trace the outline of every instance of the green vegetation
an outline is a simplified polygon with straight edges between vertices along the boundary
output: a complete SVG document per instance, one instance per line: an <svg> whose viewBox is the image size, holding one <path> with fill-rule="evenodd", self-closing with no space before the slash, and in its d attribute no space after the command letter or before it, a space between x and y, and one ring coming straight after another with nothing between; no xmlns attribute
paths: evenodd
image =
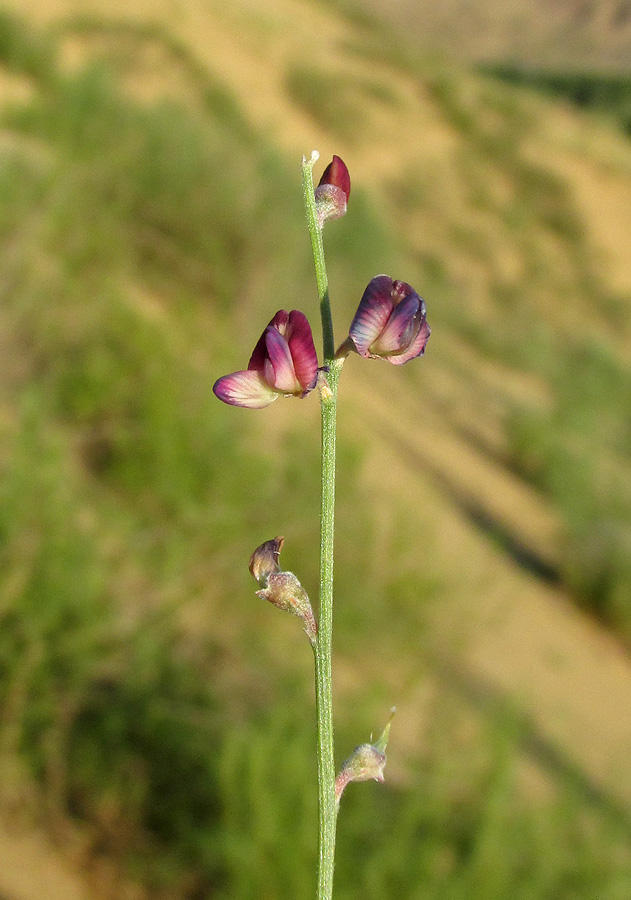
<svg viewBox="0 0 631 900"><path fill-rule="evenodd" d="M545 94L564 98L581 108L610 116L615 120L626 133L631 134L631 78L625 74L612 74L604 72L558 72L542 70L533 70L513 65L492 65L483 67L482 71L507 83L532 88Z"/></svg>
<svg viewBox="0 0 631 900"><path fill-rule="evenodd" d="M510 431L514 461L522 475L552 497L567 522L566 541L561 558L562 575L588 608L611 621L623 635L629 636L631 620L629 601L631 594L631 484L628 474L631 412L631 371L614 357L607 345L593 343L570 348L564 355L559 354L552 374L556 400L550 411L523 408L515 412Z"/></svg>
<svg viewBox="0 0 631 900"><path fill-rule="evenodd" d="M290 69L286 76L287 91L292 101L310 115L321 128L337 136L348 139L358 132L365 121L360 107L355 101L353 88L347 79L341 81L338 73L313 70L313 66L304 66L297 64Z"/></svg>
<svg viewBox="0 0 631 900"><path fill-rule="evenodd" d="M106 857L154 898L290 899L312 892L315 804L310 680L300 632L257 603L246 565L251 550L281 527L287 531L287 562L311 591L317 581L317 447L306 438L307 401L292 425L271 417L277 431L245 413L239 424L212 399L210 385L260 333L264 308L307 304L314 295L296 171L252 131L238 103L158 30L73 22L45 38L5 15L0 20L0 60L4 71L25 79L29 98L3 108L0 178L0 435L0 763L16 765L51 828L78 828L93 858ZM559 568L569 588L625 635L630 634L629 370L609 342L594 344L591 333L553 338L553 313L533 323L539 291L573 290L539 254L543 232L579 270L578 308L587 309L601 287L584 254L584 236L561 183L521 158L514 132L528 121L521 109L483 81L476 111L441 74L430 88L443 117L475 150L458 170L472 208L493 214L527 260L521 282L503 279L483 233L457 216L431 184L397 185L410 213L433 214L446 239L444 256L414 245L387 205L354 188L353 220L341 222L328 252L331 278L349 315L375 264L405 263L435 297L431 320L467 343L478 356L545 379L553 402L527 405L501 398L504 461L554 501L568 528ZM387 896L460 900L627 900L630 869L628 827L556 772L542 804L524 797L518 775L521 736L511 721L493 719L466 741L459 730L466 709L447 703L432 718L435 731L399 785L349 790L341 819L337 896L342 900ZM341 441L339 522L352 522L339 546L337 592L345 601L336 612L341 645L351 660L375 646L394 659L423 652L419 633L430 606L449 592L449 574L409 559L405 515L394 514L386 536L360 478L362 446ZM164 64L185 75L189 93L181 100L142 103L126 83L130 61L146 41L160 47ZM490 270L492 308L479 318L462 307L455 261L473 260ZM305 67L288 73L289 94L322 123L323 80ZM362 687L362 697L339 723L339 747L353 748L382 696ZM101 41L84 66L69 74L58 65L54 44L68 34ZM491 164L512 180L502 203L485 190L484 171ZM481 407L487 399L474 371L461 375ZM349 97L376 95L369 83L349 86ZM261 636L276 627L281 649ZM6 776L0 801L16 787ZM611 453L602 469L602 441Z"/></svg>

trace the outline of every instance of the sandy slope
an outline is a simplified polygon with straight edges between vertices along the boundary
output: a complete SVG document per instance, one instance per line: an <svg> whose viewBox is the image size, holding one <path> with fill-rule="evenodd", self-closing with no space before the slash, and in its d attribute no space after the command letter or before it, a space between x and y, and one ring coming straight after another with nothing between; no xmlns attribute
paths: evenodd
<svg viewBox="0 0 631 900"><path fill-rule="evenodd" d="M616 0L559 0L553 3L542 0L504 0L500 5L494 0L447 0L439 4L424 0L368 0L369 8L395 26L404 38L410 34L428 48L439 47L461 58L504 63L508 60L549 69L572 69L579 65L597 71L627 71L631 41L631 11L627 5Z"/></svg>
<svg viewBox="0 0 631 900"><path fill-rule="evenodd" d="M88 900L89 894L83 881L63 858L63 853L52 847L43 834L36 832L26 833L22 830L15 832L4 823L0 822L0 900L70 900Z"/></svg>
<svg viewBox="0 0 631 900"><path fill-rule="evenodd" d="M445 498L441 479L454 483L460 470L451 463L460 457L463 474L469 471L470 496L489 487L474 476L481 464L472 450L467 452L458 436L430 413L404 421L362 375L361 384L356 376L358 360L350 359L342 387L345 392L343 415L351 418L350 431L370 433L371 453L365 468L373 503L386 505L395 491L410 518L412 535L431 534L430 549L442 565L456 567L455 589L437 624L437 634L446 636L442 650L463 677L474 676L484 688L510 699L529 720L542 739L567 755L568 762L577 765L590 781L631 806L631 783L628 760L631 756L631 665L628 655L611 636L573 606L564 595L527 572L512 565L508 557L499 554L491 538L471 529ZM398 730L410 725L406 738L411 748L422 744L423 718L415 713L414 704L422 691L422 682L409 673L408 696L399 702ZM509 505L498 514L510 519L510 502L519 503L519 487L515 484L502 498ZM371 373L373 383L396 376L386 365ZM430 349L422 364L431 367ZM399 452L392 457L392 435ZM410 409L419 398L409 397ZM545 511L540 520L546 528ZM453 560L455 546L460 556Z"/></svg>

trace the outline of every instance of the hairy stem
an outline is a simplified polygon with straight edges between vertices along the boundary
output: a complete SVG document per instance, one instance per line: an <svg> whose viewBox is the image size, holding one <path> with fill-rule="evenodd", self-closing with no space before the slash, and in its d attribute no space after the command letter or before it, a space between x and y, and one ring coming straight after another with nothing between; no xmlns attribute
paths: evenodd
<svg viewBox="0 0 631 900"><path fill-rule="evenodd" d="M319 155L314 151L310 160L303 159L303 188L304 200L312 246L320 305L323 336L323 352L325 366L333 361L335 351L331 311L328 288L328 280L326 270L321 226L318 221L313 183L313 166Z"/></svg>
<svg viewBox="0 0 631 900"><path fill-rule="evenodd" d="M337 393L341 362L334 359L334 337L322 238L322 229L318 221L314 193L312 168L318 156L314 153L309 161L303 159L303 185L305 205L314 259L322 323L324 364L328 369L327 377L328 387L321 390L321 428L322 446L320 544L320 579L318 633L314 648L316 692L319 825L317 900L332 900L336 828L335 777L332 691L332 641L334 521L336 456L336 419Z"/></svg>

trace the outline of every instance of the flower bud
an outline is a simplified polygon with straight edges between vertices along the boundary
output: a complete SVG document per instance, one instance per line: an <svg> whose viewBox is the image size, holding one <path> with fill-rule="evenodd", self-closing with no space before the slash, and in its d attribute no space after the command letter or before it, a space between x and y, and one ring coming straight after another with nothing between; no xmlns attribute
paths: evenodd
<svg viewBox="0 0 631 900"><path fill-rule="evenodd" d="M317 627L308 595L294 573L281 571L279 561L280 554L285 538L277 537L262 544L252 554L249 567L252 574L263 589L256 592L257 596L271 603L278 608L301 618L304 630L312 646L316 643Z"/></svg>
<svg viewBox="0 0 631 900"><path fill-rule="evenodd" d="M347 167L340 157L334 155L332 161L326 168L315 191L315 197L318 219L321 227L327 221L342 217L346 213L351 187L350 177Z"/></svg>
<svg viewBox="0 0 631 900"><path fill-rule="evenodd" d="M383 772L386 764L386 749L392 717L396 711L393 707L387 724L378 741L373 744L368 743L358 746L343 764L335 783L336 806L339 807L341 796L348 783L352 781L362 782L363 781L374 780L381 783L385 781Z"/></svg>

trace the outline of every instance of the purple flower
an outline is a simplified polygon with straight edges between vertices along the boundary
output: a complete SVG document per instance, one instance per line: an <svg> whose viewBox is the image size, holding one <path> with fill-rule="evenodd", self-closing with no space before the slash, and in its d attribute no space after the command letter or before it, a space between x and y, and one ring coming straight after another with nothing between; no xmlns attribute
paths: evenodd
<svg viewBox="0 0 631 900"><path fill-rule="evenodd" d="M319 221L321 226L327 221L342 217L346 212L351 189L350 175L346 166L342 159L335 154L332 160L324 171L315 192L315 198Z"/></svg>
<svg viewBox="0 0 631 900"><path fill-rule="evenodd" d="M422 354L430 334L430 329L426 319L426 306L424 300L406 283L392 279L386 275L379 275L372 279L365 290L349 330L349 335L338 351L338 357L353 350L363 357L385 359L394 365L401 365Z"/></svg>
<svg viewBox="0 0 631 900"><path fill-rule="evenodd" d="M236 372L219 378L212 388L219 400L231 405L252 408L265 408L280 396L294 396L303 397L315 387L318 375L317 357L310 325L305 315L297 310L287 311L279 310L264 331L253 352L246 370Z"/></svg>

